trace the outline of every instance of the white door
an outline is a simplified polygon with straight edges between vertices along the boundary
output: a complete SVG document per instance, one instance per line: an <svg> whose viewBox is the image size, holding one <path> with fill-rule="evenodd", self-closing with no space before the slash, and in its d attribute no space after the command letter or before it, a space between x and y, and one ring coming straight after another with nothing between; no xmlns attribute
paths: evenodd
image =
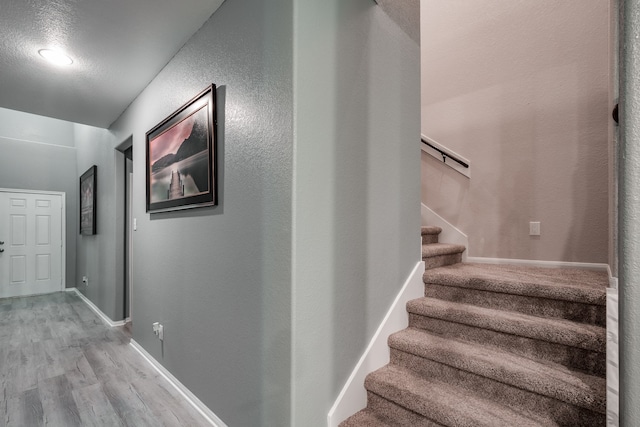
<svg viewBox="0 0 640 427"><path fill-rule="evenodd" d="M63 290L62 277L63 265L63 256L62 195L55 194L25 193L0 191L0 298L49 293Z"/></svg>

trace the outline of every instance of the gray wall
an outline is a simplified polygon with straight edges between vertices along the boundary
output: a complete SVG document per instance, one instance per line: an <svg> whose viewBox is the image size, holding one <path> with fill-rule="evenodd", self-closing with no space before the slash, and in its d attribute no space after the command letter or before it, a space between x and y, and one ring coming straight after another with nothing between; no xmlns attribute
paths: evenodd
<svg viewBox="0 0 640 427"><path fill-rule="evenodd" d="M6 188L62 192L66 193L66 287L76 286L76 237L78 233L77 211L78 175L76 175L76 151L74 147L74 128L72 123L6 109L0 108L0 181L0 188Z"/></svg>
<svg viewBox="0 0 640 427"><path fill-rule="evenodd" d="M122 223L124 212L124 199L120 200L117 195L123 192L124 188L119 186L118 177L124 177L116 172L117 165L116 158L118 154L114 148L114 135L107 130L83 125L75 125L75 134L77 146L77 172L79 176L93 165L97 166L97 182L96 186L97 200L97 214L96 235L77 235L77 273L78 281L77 288L93 302L108 316L113 320L123 320L124 288L124 276L122 271L118 272L118 262L122 263L124 255L122 243L118 247L117 242L122 242L123 233L116 226ZM88 287L81 282L83 275L88 277ZM121 167L125 167L123 159Z"/></svg>
<svg viewBox="0 0 640 427"><path fill-rule="evenodd" d="M79 239L79 275L91 270L101 278L95 289L91 283L86 293L107 314L117 316L118 277L114 273L117 261L116 190L107 187L118 180L115 148L132 135L134 160L134 217L138 218L133 244L132 320L134 338L231 427L280 426L289 425L291 336L291 211L293 131L292 94L292 0L227 0L106 132L88 128L78 128L78 169L95 162L99 168L98 236ZM145 212L145 133L212 82L218 85L219 130L218 134L219 202L218 207L152 215ZM153 335L151 325L155 320L164 323L164 344Z"/></svg>
<svg viewBox="0 0 640 427"><path fill-rule="evenodd" d="M330 408L403 283L420 258L420 149L419 144L420 122L420 47L372 0L339 0L309 1L297 0L295 19L295 105L296 117L294 214L293 367L292 426L324 426Z"/></svg>

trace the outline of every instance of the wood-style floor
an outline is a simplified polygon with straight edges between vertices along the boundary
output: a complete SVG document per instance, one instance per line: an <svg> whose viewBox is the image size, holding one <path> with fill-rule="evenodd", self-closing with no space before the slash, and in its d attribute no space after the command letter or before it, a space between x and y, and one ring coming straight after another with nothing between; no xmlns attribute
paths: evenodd
<svg viewBox="0 0 640 427"><path fill-rule="evenodd" d="M60 427L83 426L209 426L202 416L181 397L177 391L162 377L129 345L129 337L124 328L111 328L105 325L77 295L68 291L47 295L0 300L0 426L41 426Z"/></svg>

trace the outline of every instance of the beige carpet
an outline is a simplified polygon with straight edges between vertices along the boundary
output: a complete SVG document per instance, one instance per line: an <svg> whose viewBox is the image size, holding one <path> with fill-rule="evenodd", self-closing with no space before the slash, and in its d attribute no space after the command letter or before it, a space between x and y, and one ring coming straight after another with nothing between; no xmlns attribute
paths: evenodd
<svg viewBox="0 0 640 427"><path fill-rule="evenodd" d="M409 327L389 337L391 363L367 376L365 383L368 395L367 407L342 423L341 427L364 426L573 426L604 426L606 409L605 351L606 343L606 273L575 269L550 269L505 265L463 264L459 262L460 246L438 244L439 228L423 228L423 256L429 268L424 275L425 297L407 303Z"/></svg>

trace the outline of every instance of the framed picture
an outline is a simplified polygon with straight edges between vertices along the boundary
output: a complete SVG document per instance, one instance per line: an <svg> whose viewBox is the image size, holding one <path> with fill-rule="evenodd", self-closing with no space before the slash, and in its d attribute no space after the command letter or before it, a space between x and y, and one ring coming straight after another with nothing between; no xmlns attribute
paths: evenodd
<svg viewBox="0 0 640 427"><path fill-rule="evenodd" d="M80 234L85 235L96 235L96 191L97 177L96 179L97 166L93 164L80 178Z"/></svg>
<svg viewBox="0 0 640 427"><path fill-rule="evenodd" d="M151 213L162 212L205 206L217 205L216 146L216 122L215 85L211 85L152 129L146 135L146 210Z"/></svg>

